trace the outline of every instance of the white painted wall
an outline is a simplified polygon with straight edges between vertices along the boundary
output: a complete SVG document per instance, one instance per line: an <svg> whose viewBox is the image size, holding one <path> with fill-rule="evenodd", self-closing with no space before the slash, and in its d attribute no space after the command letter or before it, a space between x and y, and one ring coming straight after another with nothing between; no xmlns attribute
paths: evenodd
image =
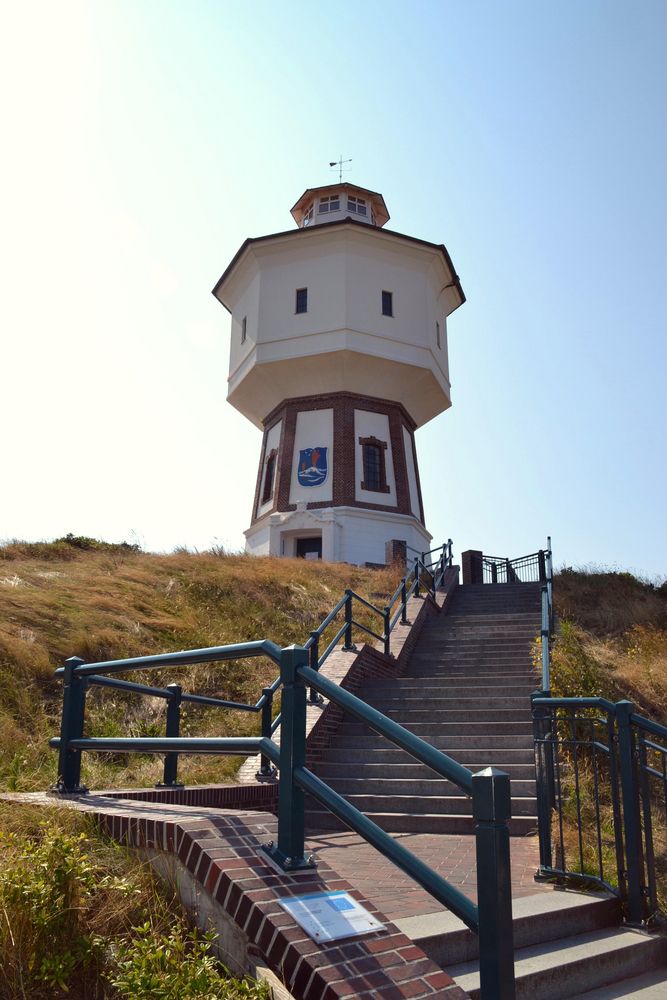
<svg viewBox="0 0 667 1000"><path fill-rule="evenodd" d="M256 275L243 258L218 294L232 310L232 341L238 340L237 325L248 314L248 336L252 336L253 351L232 351L228 400L257 424L282 400L316 392L349 390L401 401L419 425L450 406L445 317L458 302L452 299L452 278L438 249L413 243L375 227L325 227L296 231L249 247L245 256L253 258L260 280L257 294ZM295 314L295 289L308 288L308 313ZM374 372L373 387L358 385L359 364L364 364ZM392 291L394 316L382 316L381 291ZM441 348L437 349L435 321L441 322ZM256 306L257 329L251 320Z"/></svg>
<svg viewBox="0 0 667 1000"><path fill-rule="evenodd" d="M407 428L404 425L402 429L408 479L410 504L410 508L415 517L420 518L420 510L416 466L412 438Z"/></svg>
<svg viewBox="0 0 667 1000"><path fill-rule="evenodd" d="M267 436L261 471L259 496L258 501L257 516L259 517L272 508L274 502L276 483L278 472L278 465L279 455L276 456L276 460L274 468L274 476L273 489L271 497L266 503L262 505L262 496L264 491L264 487L266 468L268 457L274 448L278 452L282 425L282 419L271 428Z"/></svg>
<svg viewBox="0 0 667 1000"><path fill-rule="evenodd" d="M360 502L375 503L385 506L396 506L396 489L393 458L390 436L389 419L386 414L360 410L355 410L354 416L355 438L355 499ZM365 490L360 487L363 480L363 449L359 442L360 437L374 437L387 443L385 451L385 460L386 482L390 489L388 493L383 493Z"/></svg>
<svg viewBox="0 0 667 1000"><path fill-rule="evenodd" d="M297 415L289 503L331 501L333 496L333 408L299 412ZM320 486L303 486L298 481L298 472L300 452L304 448L327 447L328 476Z"/></svg>
<svg viewBox="0 0 667 1000"><path fill-rule="evenodd" d="M344 561L353 564L374 563L385 564L385 543L392 539L404 540L413 549L423 551L429 548L432 536L415 518L400 514L369 511L351 507L338 507L311 511L303 510L287 513L276 513L246 531L246 550L253 555L277 555L294 556L297 537L310 537L321 534L323 559L327 561Z"/></svg>

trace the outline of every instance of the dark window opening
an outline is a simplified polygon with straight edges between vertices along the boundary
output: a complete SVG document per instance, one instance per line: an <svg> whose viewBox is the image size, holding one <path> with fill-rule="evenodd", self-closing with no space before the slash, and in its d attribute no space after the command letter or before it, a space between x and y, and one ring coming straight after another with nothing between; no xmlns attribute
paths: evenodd
<svg viewBox="0 0 667 1000"><path fill-rule="evenodd" d="M382 290L382 315L393 317L393 292Z"/></svg>
<svg viewBox="0 0 667 1000"><path fill-rule="evenodd" d="M307 312L308 300L308 292L307 288L301 288L296 290L296 306L295 310L297 314Z"/></svg>
<svg viewBox="0 0 667 1000"><path fill-rule="evenodd" d="M245 342L247 334L247 317L243 317L241 324L241 343Z"/></svg>
<svg viewBox="0 0 667 1000"><path fill-rule="evenodd" d="M441 339L440 326L439 322L436 322L436 336L437 346L440 350L441 346Z"/></svg>
<svg viewBox="0 0 667 1000"><path fill-rule="evenodd" d="M362 449L363 480L362 478L361 489L373 492L390 493L390 488L386 480L386 466L385 455L387 443L373 437L359 439Z"/></svg>
<svg viewBox="0 0 667 1000"><path fill-rule="evenodd" d="M322 537L316 537L296 538L296 557L308 560L322 559Z"/></svg>
<svg viewBox="0 0 667 1000"><path fill-rule="evenodd" d="M261 503L264 504L271 500L273 493L273 485L277 452L274 448L269 454L266 461L263 489Z"/></svg>

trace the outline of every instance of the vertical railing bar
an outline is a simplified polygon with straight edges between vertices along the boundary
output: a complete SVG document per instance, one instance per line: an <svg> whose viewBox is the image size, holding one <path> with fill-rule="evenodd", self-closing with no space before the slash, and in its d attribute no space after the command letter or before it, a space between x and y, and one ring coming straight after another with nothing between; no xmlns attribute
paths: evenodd
<svg viewBox="0 0 667 1000"><path fill-rule="evenodd" d="M592 748L593 763L594 791L596 818L596 827L599 865L598 866L600 879L605 882L604 874L602 836L600 806L598 774L597 748L593 732L592 731L590 740ZM591 720L591 731L593 728L593 724L594 720Z"/></svg>
<svg viewBox="0 0 667 1000"><path fill-rule="evenodd" d="M558 805L559 835L559 841L561 860L561 870L566 871L566 859L563 814L563 803L561 773L560 760L560 747L561 743L558 728L559 719L556 711L554 722L554 743L557 793Z"/></svg>
<svg viewBox="0 0 667 1000"><path fill-rule="evenodd" d="M165 735L169 738L178 738L180 734L180 716L182 692L181 686L177 684L169 684L166 689L173 693L167 702ZM162 785L170 787L180 787L177 776L179 753L171 752L165 755L164 760Z"/></svg>
<svg viewBox="0 0 667 1000"><path fill-rule="evenodd" d="M641 925L644 915L643 892L643 858L639 804L634 746L634 734L629 716L634 712L634 705L628 701L619 701L615 706L618 730L622 804L623 808L623 823L625 834L625 866L627 873L628 905L629 923Z"/></svg>
<svg viewBox="0 0 667 1000"><path fill-rule="evenodd" d="M650 916L657 908L657 887L655 875L655 861L652 816L650 789L650 781L647 769L647 754L645 740L639 731L637 743L639 762L639 774L640 794L643 816L643 829L645 850L646 870L648 885L648 898L650 905Z"/></svg>
<svg viewBox="0 0 667 1000"><path fill-rule="evenodd" d="M584 863L583 840L580 785L579 776L578 745L575 730L575 715L574 710L570 713L571 718L574 768L575 782L575 790L577 814L578 826L578 836L580 867L580 872L584 874Z"/></svg>
<svg viewBox="0 0 667 1000"><path fill-rule="evenodd" d="M612 799L612 807L618 888L621 900L627 900L627 880L625 871L624 852L624 839L619 790L618 759L618 742L615 729L615 715L607 711L607 736L609 751L610 786Z"/></svg>

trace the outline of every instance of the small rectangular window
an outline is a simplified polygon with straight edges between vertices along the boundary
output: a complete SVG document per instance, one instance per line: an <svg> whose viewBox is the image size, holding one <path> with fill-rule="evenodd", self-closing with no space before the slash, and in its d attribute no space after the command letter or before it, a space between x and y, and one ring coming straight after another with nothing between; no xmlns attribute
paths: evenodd
<svg viewBox="0 0 667 1000"><path fill-rule="evenodd" d="M241 343L245 342L247 334L247 317L243 317L241 324Z"/></svg>
<svg viewBox="0 0 667 1000"><path fill-rule="evenodd" d="M295 312L298 314L307 312L308 302L308 295L307 288L301 288L296 290L296 301Z"/></svg>
<svg viewBox="0 0 667 1000"><path fill-rule="evenodd" d="M382 315L393 317L393 292L382 290Z"/></svg>
<svg viewBox="0 0 667 1000"><path fill-rule="evenodd" d="M331 212L338 211L340 207L340 198L338 193L334 195L321 197L319 201L318 213L323 214Z"/></svg>
<svg viewBox="0 0 667 1000"><path fill-rule="evenodd" d="M348 211L364 216L367 216L366 200L364 199L351 196L348 196L347 203L347 207Z"/></svg>
<svg viewBox="0 0 667 1000"><path fill-rule="evenodd" d="M438 349L442 348L441 347L441 341L440 326L439 322L436 322L436 340Z"/></svg>

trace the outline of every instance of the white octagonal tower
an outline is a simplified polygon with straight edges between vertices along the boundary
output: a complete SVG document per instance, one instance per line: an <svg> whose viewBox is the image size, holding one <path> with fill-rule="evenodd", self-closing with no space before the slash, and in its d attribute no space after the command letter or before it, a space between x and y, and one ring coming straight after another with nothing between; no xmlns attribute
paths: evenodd
<svg viewBox="0 0 667 1000"><path fill-rule="evenodd" d="M383 196L348 182L306 190L291 211L299 228L245 241L212 291L232 315L228 401L264 432L251 524L246 533L246 550L257 555L300 556L355 563L385 563L393 541L401 541L416 550L428 549L431 537L425 527L413 431L451 405L447 352L447 317L466 300L446 247L384 229L389 217Z"/></svg>

